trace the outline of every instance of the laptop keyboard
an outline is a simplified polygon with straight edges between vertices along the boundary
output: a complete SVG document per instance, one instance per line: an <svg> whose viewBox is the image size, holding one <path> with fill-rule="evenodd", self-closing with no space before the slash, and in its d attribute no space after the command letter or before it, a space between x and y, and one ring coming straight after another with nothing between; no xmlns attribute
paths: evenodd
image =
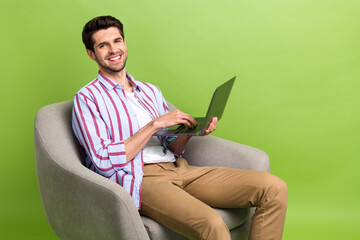
<svg viewBox="0 0 360 240"><path fill-rule="evenodd" d="M189 129L189 127L188 126L184 124L177 128L176 134L187 133L192 133L199 132L200 134L200 130L201 131L204 119L203 117L196 117L198 118L194 118L197 123L197 126L193 128Z"/></svg>

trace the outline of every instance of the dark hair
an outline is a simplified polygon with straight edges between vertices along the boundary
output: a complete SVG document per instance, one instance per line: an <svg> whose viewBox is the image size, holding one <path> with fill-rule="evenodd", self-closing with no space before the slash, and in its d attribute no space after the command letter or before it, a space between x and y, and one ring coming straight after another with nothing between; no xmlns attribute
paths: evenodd
<svg viewBox="0 0 360 240"><path fill-rule="evenodd" d="M86 48L94 52L94 42L92 38L92 35L96 32L103 29L107 29L111 27L117 27L122 37L124 38L123 25L119 20L111 16L100 16L92 19L88 22L86 24L83 29L82 36L82 40Z"/></svg>

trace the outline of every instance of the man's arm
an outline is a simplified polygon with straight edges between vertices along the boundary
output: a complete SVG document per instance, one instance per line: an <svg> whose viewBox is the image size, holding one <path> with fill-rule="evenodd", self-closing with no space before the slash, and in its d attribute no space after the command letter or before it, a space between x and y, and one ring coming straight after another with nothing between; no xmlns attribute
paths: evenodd
<svg viewBox="0 0 360 240"><path fill-rule="evenodd" d="M178 136L178 137L169 143L168 147L174 154L179 156L180 155L182 154L189 140L190 140L191 136Z"/></svg>
<svg viewBox="0 0 360 240"><path fill-rule="evenodd" d="M125 141L126 157L126 161L129 162L141 151L153 135L156 132L161 129L171 127L175 125L181 124L185 124L190 127L192 126L196 126L196 121L188 114L184 113L179 110L175 110L166 114L165 114L160 117L153 120L146 125L142 128L134 135ZM168 147L174 154L179 155L182 153L191 137L192 136L179 136L174 140L169 143ZM212 119L203 135L204 136L209 134L215 130L217 126L217 119L216 117Z"/></svg>
<svg viewBox="0 0 360 240"><path fill-rule="evenodd" d="M190 115L180 111L181 110L174 110L163 115L153 120L146 125L142 128L135 134L131 137L125 141L126 157L126 161L129 162L141 151L153 135L158 130L174 126L180 124L184 124L190 127L196 126L196 122ZM175 154L180 155L185 147L190 137L179 137L168 144L170 145L167 147Z"/></svg>
<svg viewBox="0 0 360 240"><path fill-rule="evenodd" d="M107 177L113 175L114 171L118 171L127 166L124 141L119 141L115 142L111 139L108 131L108 127L104 121L98 109L98 106L88 92L84 91L76 94L74 98L74 103L72 119L74 133L81 144L87 153L88 156L92 158L93 165L99 173Z"/></svg>

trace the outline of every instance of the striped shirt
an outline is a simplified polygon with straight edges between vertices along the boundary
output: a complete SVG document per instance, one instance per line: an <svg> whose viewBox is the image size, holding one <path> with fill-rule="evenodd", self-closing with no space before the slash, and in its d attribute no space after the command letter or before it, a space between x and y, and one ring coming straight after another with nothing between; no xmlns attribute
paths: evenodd
<svg viewBox="0 0 360 240"><path fill-rule="evenodd" d="M81 89L75 94L72 121L73 130L82 147L85 149L87 155L86 160L86 166L96 172L123 186L129 193L139 210L141 205L141 196L140 196L143 171L143 154L141 150L131 162L126 162L125 140L134 135L139 129L138 121L126 97L124 89L121 85L106 77L99 71L96 79L91 82ZM159 88L151 84L135 80L128 72L126 75L133 87L135 96L153 119L169 112L166 102ZM161 137L160 141L166 149L169 142L175 138Z"/></svg>

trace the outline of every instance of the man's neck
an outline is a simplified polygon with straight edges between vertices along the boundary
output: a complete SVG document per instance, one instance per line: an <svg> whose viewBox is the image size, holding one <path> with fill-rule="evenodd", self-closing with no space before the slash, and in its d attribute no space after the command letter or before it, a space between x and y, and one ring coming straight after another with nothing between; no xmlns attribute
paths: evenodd
<svg viewBox="0 0 360 240"><path fill-rule="evenodd" d="M118 72L111 72L101 69L100 70L102 74L114 81L118 83L122 86L124 90L128 92L132 92L133 90L133 88L131 84L127 78L126 76L126 72L125 67L122 71Z"/></svg>

